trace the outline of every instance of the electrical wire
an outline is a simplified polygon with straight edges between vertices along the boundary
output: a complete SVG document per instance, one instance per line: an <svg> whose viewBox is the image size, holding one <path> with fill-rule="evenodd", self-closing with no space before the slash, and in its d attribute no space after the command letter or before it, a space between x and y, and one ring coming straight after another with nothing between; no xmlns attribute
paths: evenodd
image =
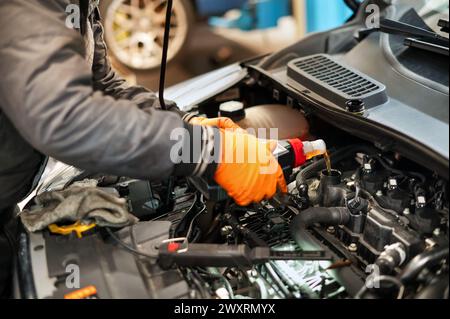
<svg viewBox="0 0 450 319"><path fill-rule="evenodd" d="M198 195L199 194L195 193L194 199L191 205L184 214L181 220L177 225L176 229L175 230L175 235L179 236L180 234L180 228L185 226L183 225L188 222L185 221L190 214L193 210L198 200Z"/></svg>
<svg viewBox="0 0 450 319"><path fill-rule="evenodd" d="M202 269L198 269L199 273L204 275L220 280L224 283L225 289L227 290L231 300L235 298L233 290L230 283L229 282L224 275L212 273L206 270Z"/></svg>
<svg viewBox="0 0 450 319"><path fill-rule="evenodd" d="M193 226L193 225L195 221L206 209L206 205L204 205L202 209L196 214L192 220L188 229L188 231L186 235L185 243L188 243L189 238L192 232Z"/></svg>
<svg viewBox="0 0 450 319"><path fill-rule="evenodd" d="M181 205L188 202L192 200L194 200L193 204L190 207L187 212L188 213L191 211L195 204L197 200L197 195L195 194L185 194L187 195L179 196L178 199L180 199L185 197L189 197L187 199L180 202L177 202L176 205ZM179 209L168 213L166 213L151 220L152 221L156 221L167 217L173 213L175 213L180 211L183 209Z"/></svg>
<svg viewBox="0 0 450 319"><path fill-rule="evenodd" d="M285 298L293 298L293 296L292 294L283 282L276 273L271 264L268 263L264 264L268 274L278 289L280 289L283 294L284 294Z"/></svg>
<svg viewBox="0 0 450 319"><path fill-rule="evenodd" d="M372 204L379 208L395 217L398 217L398 213L395 211L391 209L385 208L378 202L374 196L367 191L363 189L362 185L361 184L361 169L358 169L356 176L355 182L355 186L357 191L357 196L355 196L355 199L359 198L359 197L362 193L366 198L367 199L372 202Z"/></svg>
<svg viewBox="0 0 450 319"><path fill-rule="evenodd" d="M427 182L426 181L426 177L420 173L414 172L403 171L396 169L392 167L387 163L384 160L381 156L377 155L376 155L372 157L375 159L387 170L402 177L413 177L418 179L423 183Z"/></svg>
<svg viewBox="0 0 450 319"><path fill-rule="evenodd" d="M373 195L361 188L360 191L366 198L367 200L371 201L372 204L378 208L390 214L395 217L398 217L398 213L395 211L394 210L382 207L381 205L376 199Z"/></svg>
<svg viewBox="0 0 450 319"><path fill-rule="evenodd" d="M122 240L113 232L111 228L106 227L105 229L109 236L120 246L125 250L130 253L137 256L155 260L157 259L157 257L146 253L141 251L140 250L129 245ZM130 230L130 235L133 239L135 237L134 236L131 229Z"/></svg>
<svg viewBox="0 0 450 319"><path fill-rule="evenodd" d="M161 70L160 77L159 98L161 107L163 110L167 110L167 108L164 97L165 82L168 56L169 43L170 39L171 18L173 5L173 0L167 0L167 7L165 25L163 45L162 51L162 55Z"/></svg>
<svg viewBox="0 0 450 319"><path fill-rule="evenodd" d="M210 295L205 287L206 285L206 283L196 271L192 269L188 270L185 271L189 272L190 281L192 281L200 293L202 298L210 298Z"/></svg>

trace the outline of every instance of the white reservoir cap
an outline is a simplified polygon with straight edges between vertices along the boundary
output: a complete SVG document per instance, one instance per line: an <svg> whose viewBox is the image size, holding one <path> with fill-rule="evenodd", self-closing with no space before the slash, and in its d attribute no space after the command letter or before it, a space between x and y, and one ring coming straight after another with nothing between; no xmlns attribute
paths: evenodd
<svg viewBox="0 0 450 319"><path fill-rule="evenodd" d="M231 102L227 102L220 105L220 111L223 112L231 113L243 110L244 109L244 105L242 102L236 101L229 101Z"/></svg>

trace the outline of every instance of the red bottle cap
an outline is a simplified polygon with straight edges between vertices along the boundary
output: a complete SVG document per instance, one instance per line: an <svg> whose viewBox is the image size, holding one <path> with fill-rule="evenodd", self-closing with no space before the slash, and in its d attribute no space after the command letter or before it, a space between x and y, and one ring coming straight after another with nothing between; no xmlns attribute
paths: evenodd
<svg viewBox="0 0 450 319"><path fill-rule="evenodd" d="M288 141L291 145L294 153L294 168L300 167L302 165L307 161L307 159L304 153L304 147L303 142L299 139L292 139Z"/></svg>

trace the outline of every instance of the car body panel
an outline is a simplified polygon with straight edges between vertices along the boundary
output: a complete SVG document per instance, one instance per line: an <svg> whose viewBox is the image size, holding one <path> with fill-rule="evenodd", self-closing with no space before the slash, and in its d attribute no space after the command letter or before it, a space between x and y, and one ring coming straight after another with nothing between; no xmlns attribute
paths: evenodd
<svg viewBox="0 0 450 319"><path fill-rule="evenodd" d="M242 80L247 76L246 70L236 63L226 67L197 77L169 88L165 92L165 98L176 102L182 111L189 111L198 104L221 93L240 82Z"/></svg>
<svg viewBox="0 0 450 319"><path fill-rule="evenodd" d="M389 36L377 34L369 37L347 53L334 56L343 63L364 73L387 86L389 101L385 104L368 110L365 115L365 120L372 125L377 124L384 129L408 139L413 143L419 143L424 148L441 158L441 162L449 160L449 128L448 87L423 79L419 76L413 77L393 63L383 44ZM186 110L191 110L193 106L200 104L235 85L244 78L247 73L246 68L236 64L201 76L168 89L167 98L174 100ZM293 88L287 85L286 66L275 70L259 70L276 82L293 92ZM407 3L402 1L403 7L395 8L391 7L386 10L387 14L394 18L399 14L404 12ZM330 101L321 101L323 105L333 109L337 108ZM377 142L377 136L373 136L373 140Z"/></svg>

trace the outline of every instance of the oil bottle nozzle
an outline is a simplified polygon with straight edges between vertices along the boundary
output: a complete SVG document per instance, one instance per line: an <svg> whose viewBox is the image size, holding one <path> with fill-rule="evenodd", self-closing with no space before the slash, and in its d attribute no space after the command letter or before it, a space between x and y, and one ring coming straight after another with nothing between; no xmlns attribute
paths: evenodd
<svg viewBox="0 0 450 319"><path fill-rule="evenodd" d="M326 144L324 140L318 140L314 141L308 142L303 142L303 150L307 160L311 159L315 157L323 155L327 152L327 148Z"/></svg>

